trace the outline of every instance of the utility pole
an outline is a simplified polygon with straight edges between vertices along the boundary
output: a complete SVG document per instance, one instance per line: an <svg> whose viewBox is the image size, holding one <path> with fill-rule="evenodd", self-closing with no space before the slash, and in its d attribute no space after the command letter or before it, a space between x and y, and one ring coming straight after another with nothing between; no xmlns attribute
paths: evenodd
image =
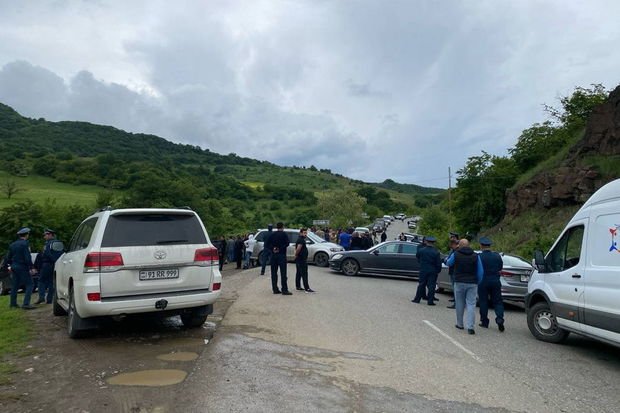
<svg viewBox="0 0 620 413"><path fill-rule="evenodd" d="M452 168L448 167L448 175L449 183L448 194L449 214L449 222L450 230L452 231L454 230L452 220L453 222L452 215L452 211L451 190L451 169Z"/></svg>

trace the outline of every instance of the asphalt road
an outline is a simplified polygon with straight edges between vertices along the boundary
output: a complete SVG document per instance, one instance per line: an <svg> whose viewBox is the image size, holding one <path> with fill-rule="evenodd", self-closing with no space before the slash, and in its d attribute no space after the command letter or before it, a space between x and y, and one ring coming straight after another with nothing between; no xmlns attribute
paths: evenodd
<svg viewBox="0 0 620 413"><path fill-rule="evenodd" d="M506 331L501 334L493 324L488 330L477 327L474 337L454 328L455 311L446 308L449 296L440 294L439 306L410 303L417 285L415 281L391 278L362 276L348 277L323 268L310 266L310 283L316 294L293 291L293 296L272 295L269 277L259 276L256 268L243 273L255 278L238 291L238 297L228 310L212 341L185 382L174 404L190 411L233 412L241 411L332 412L418 411L423 412L451 411L455 412L510 411L541 412L617 412L620 408L620 352L614 348L572 334L564 346L536 341L527 328L524 310L518 306L507 306ZM406 224L398 222L389 227L389 240L406 229ZM290 285L294 287L294 267L291 263L288 268Z"/></svg>

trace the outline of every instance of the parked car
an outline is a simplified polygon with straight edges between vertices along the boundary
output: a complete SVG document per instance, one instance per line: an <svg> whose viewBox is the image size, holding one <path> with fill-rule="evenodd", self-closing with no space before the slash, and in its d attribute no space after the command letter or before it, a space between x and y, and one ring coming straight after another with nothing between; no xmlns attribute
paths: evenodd
<svg viewBox="0 0 620 413"><path fill-rule="evenodd" d="M524 259L515 255L500 253L503 263L503 268L500 273L501 291L503 299L513 301L524 301L527 293L528 283L531 275L534 269L532 265ZM452 291L452 284L450 280L449 274L440 273L437 284L440 291L445 290Z"/></svg>
<svg viewBox="0 0 620 413"><path fill-rule="evenodd" d="M406 217L407 216L403 213L400 213L396 215L395 218L401 220L401 221L405 219Z"/></svg>
<svg viewBox="0 0 620 413"><path fill-rule="evenodd" d="M370 231L368 227L355 227L354 231L360 233L370 233Z"/></svg>
<svg viewBox="0 0 620 413"><path fill-rule="evenodd" d="M384 220L383 219L379 219L375 221L372 228L375 232L379 233L384 232L387 226Z"/></svg>
<svg viewBox="0 0 620 413"><path fill-rule="evenodd" d="M568 223L545 257L541 251L535 252L536 269L531 278L525 303L529 331L539 340L556 343L561 342L572 332L620 347L620 259L618 241L620 234L620 178L603 186L592 195Z"/></svg>
<svg viewBox="0 0 620 413"><path fill-rule="evenodd" d="M336 253L344 251L343 247L337 244L329 242L318 236L313 231L308 231L306 241L308 252L308 263L313 263L321 267L326 267L330 258ZM260 229L255 235L256 242L251 257L253 261L262 264L263 258L262 252L263 252L265 238L268 232L268 229ZM299 235L299 229L286 229L285 227L284 231L287 235L289 239L289 246L287 249L287 261L294 261L294 256L295 244Z"/></svg>
<svg viewBox="0 0 620 413"><path fill-rule="evenodd" d="M5 262L5 257L0 262L0 295L8 295L12 288L11 274ZM39 274L35 273L32 277L33 283L33 292L38 291L38 284ZM39 254L39 253L31 253L31 259L34 264ZM17 289L21 290L25 290L25 285L22 285Z"/></svg>
<svg viewBox="0 0 620 413"><path fill-rule="evenodd" d="M370 248L367 250L360 250L343 252L335 254L329 262L330 268L335 271L344 273L346 275L351 276L359 274L371 274L397 276L408 277L417 279L419 275L419 265L416 255L419 244L405 241L386 241ZM447 267L443 266L442 273L447 273Z"/></svg>
<svg viewBox="0 0 620 413"><path fill-rule="evenodd" d="M56 316L67 315L68 334L72 338L82 337L87 329L96 328L101 317L111 316L122 317L129 315L146 313L162 316L180 315L185 327L200 327L213 309L213 304L220 295L221 282L222 278L218 268L218 251L210 241L206 230L198 215L190 209L117 209L105 208L88 217L78 226L65 252L56 262L54 276L56 291L53 302L53 312Z"/></svg>

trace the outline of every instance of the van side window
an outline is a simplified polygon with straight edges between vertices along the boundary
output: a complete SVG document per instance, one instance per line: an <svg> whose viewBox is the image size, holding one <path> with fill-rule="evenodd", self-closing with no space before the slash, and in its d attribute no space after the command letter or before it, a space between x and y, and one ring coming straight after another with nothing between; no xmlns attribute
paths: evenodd
<svg viewBox="0 0 620 413"><path fill-rule="evenodd" d="M584 230L584 226L576 226L568 230L552 250L548 254L547 262L552 272L560 272L573 267L579 263L583 240Z"/></svg>

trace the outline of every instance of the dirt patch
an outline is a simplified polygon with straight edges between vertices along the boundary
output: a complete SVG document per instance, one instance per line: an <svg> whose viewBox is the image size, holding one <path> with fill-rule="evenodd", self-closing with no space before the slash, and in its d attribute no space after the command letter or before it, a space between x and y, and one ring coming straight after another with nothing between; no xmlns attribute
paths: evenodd
<svg viewBox="0 0 620 413"><path fill-rule="evenodd" d="M208 346L227 310L237 297L237 290L255 279L257 272L252 270L242 272L224 269L222 298L214 305L214 312L202 328L190 329L184 328L178 317L165 319L139 318L109 323L86 339L74 340L68 338L66 331L66 317L53 317L50 305L43 305L27 314L33 325L36 336L20 355L9 359L17 373L11 375L11 383L0 386L0 411L13 412L59 411L66 412L168 412L179 411L182 406L169 404L174 399L170 394L184 391L184 378L194 370L195 362ZM165 382L165 387L152 387L145 383L150 383ZM128 381L115 386L116 381L130 377Z"/></svg>

